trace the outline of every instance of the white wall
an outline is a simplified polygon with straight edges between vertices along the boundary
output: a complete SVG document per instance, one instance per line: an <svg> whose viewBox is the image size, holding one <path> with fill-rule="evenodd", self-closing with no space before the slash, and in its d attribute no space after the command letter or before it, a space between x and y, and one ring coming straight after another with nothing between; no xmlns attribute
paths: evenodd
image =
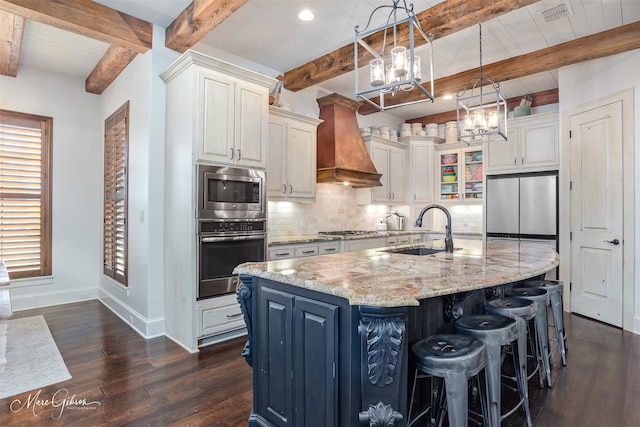
<svg viewBox="0 0 640 427"><path fill-rule="evenodd" d="M123 104L129 100L129 120L128 207L129 218L128 229L128 288L101 274L99 294L100 300L147 338L164 334L164 320L163 245L163 221L165 105L165 86L158 75L178 57L177 53L164 48L164 30L154 26L154 49L143 55L138 55L132 62L102 94L100 110L102 122Z"/></svg>
<svg viewBox="0 0 640 427"><path fill-rule="evenodd" d="M76 78L20 67L16 78L0 76L0 108L15 111L53 117L52 234L52 277L47 279L32 279L14 280L11 285L13 308L17 310L67 303L96 297L102 262L102 190L103 126L100 115L100 97L84 91L84 79Z"/></svg>
<svg viewBox="0 0 640 427"><path fill-rule="evenodd" d="M635 90L634 99L634 112L635 122L634 126L635 150L635 215L636 219L635 236L635 281L633 298L635 302L634 317L632 329L636 333L640 333L640 249L639 245L640 241L640 188L640 149L638 145L640 138L640 72L640 49L620 54L569 66L560 69L558 74L560 102L560 112L631 88ZM563 213L568 209L566 204Z"/></svg>

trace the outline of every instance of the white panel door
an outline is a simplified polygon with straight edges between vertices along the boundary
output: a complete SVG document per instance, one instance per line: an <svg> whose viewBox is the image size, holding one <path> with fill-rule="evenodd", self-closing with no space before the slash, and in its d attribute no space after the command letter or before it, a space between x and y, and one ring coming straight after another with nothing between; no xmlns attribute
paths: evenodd
<svg viewBox="0 0 640 427"><path fill-rule="evenodd" d="M268 157L267 168L267 177L268 195L269 199L284 199L287 193L286 159L287 153L287 125L286 120L275 116L270 118L269 127Z"/></svg>
<svg viewBox="0 0 640 427"><path fill-rule="evenodd" d="M290 138L290 144L288 148L288 164L290 192L288 196L295 197L313 199L315 198L316 182L316 161L315 126L308 126L292 123L289 128Z"/></svg>
<svg viewBox="0 0 640 427"><path fill-rule="evenodd" d="M389 184L390 198L392 202L396 203L405 201L405 151L402 149L393 147L389 149L389 180L387 181Z"/></svg>
<svg viewBox="0 0 640 427"><path fill-rule="evenodd" d="M572 311L616 326L622 326L623 316L623 222L622 102L617 102L570 116L571 142L571 216L571 303Z"/></svg>
<svg viewBox="0 0 640 427"><path fill-rule="evenodd" d="M212 161L219 163L234 164L234 81L228 77L212 73L200 72L199 103L200 116L199 121L199 148L198 159Z"/></svg>

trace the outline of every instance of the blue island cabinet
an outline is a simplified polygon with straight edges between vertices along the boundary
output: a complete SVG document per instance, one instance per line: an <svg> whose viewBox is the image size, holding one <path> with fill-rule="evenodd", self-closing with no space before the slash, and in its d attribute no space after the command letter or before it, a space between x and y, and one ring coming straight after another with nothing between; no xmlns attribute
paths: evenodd
<svg viewBox="0 0 640 427"><path fill-rule="evenodd" d="M342 298L257 277L241 275L242 284L237 292L248 329L248 341L242 354L253 369L253 406L248 426L405 426L407 376L405 324L405 308L390 308L351 306Z"/></svg>

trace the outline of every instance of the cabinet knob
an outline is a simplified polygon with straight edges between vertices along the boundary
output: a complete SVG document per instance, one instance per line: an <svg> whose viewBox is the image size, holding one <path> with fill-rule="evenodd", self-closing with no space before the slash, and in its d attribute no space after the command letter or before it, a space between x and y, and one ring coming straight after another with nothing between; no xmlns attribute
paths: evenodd
<svg viewBox="0 0 640 427"><path fill-rule="evenodd" d="M289 184L289 194L293 193L292 192L292 186L293 185Z"/></svg>
<svg viewBox="0 0 640 427"><path fill-rule="evenodd" d="M233 160L234 156L234 149L232 148L230 148L230 159Z"/></svg>
<svg viewBox="0 0 640 427"><path fill-rule="evenodd" d="M283 184L283 194L286 194L286 184Z"/></svg>
<svg viewBox="0 0 640 427"><path fill-rule="evenodd" d="M237 160L240 160L241 158L241 150L239 149L237 149Z"/></svg>

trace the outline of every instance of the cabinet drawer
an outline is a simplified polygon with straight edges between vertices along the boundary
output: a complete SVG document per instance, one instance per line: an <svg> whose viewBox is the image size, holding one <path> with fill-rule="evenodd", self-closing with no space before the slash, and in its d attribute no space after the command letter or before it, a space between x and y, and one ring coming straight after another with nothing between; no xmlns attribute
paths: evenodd
<svg viewBox="0 0 640 427"><path fill-rule="evenodd" d="M301 257L305 257L309 256L318 255L318 246L316 245L306 245L308 246L297 247L295 250L295 256L296 258Z"/></svg>
<svg viewBox="0 0 640 427"><path fill-rule="evenodd" d="M419 243L423 241L423 236L420 234L414 234L410 235L410 242L413 243Z"/></svg>
<svg viewBox="0 0 640 427"><path fill-rule="evenodd" d="M290 258L294 258L295 254L293 248L274 248L269 250L269 260L285 259Z"/></svg>
<svg viewBox="0 0 640 427"><path fill-rule="evenodd" d="M410 243L410 238L408 235L405 235L401 236L397 236L397 244L399 245L406 244Z"/></svg>
<svg viewBox="0 0 640 427"><path fill-rule="evenodd" d="M223 305L214 304L211 308L206 300L201 306L199 303L199 337L213 335L243 328L245 325L240 306L237 302Z"/></svg>
<svg viewBox="0 0 640 427"><path fill-rule="evenodd" d="M336 253L340 252L340 244L341 243L337 242L336 243L332 243L322 244L318 245L319 253L322 254L327 254Z"/></svg>

